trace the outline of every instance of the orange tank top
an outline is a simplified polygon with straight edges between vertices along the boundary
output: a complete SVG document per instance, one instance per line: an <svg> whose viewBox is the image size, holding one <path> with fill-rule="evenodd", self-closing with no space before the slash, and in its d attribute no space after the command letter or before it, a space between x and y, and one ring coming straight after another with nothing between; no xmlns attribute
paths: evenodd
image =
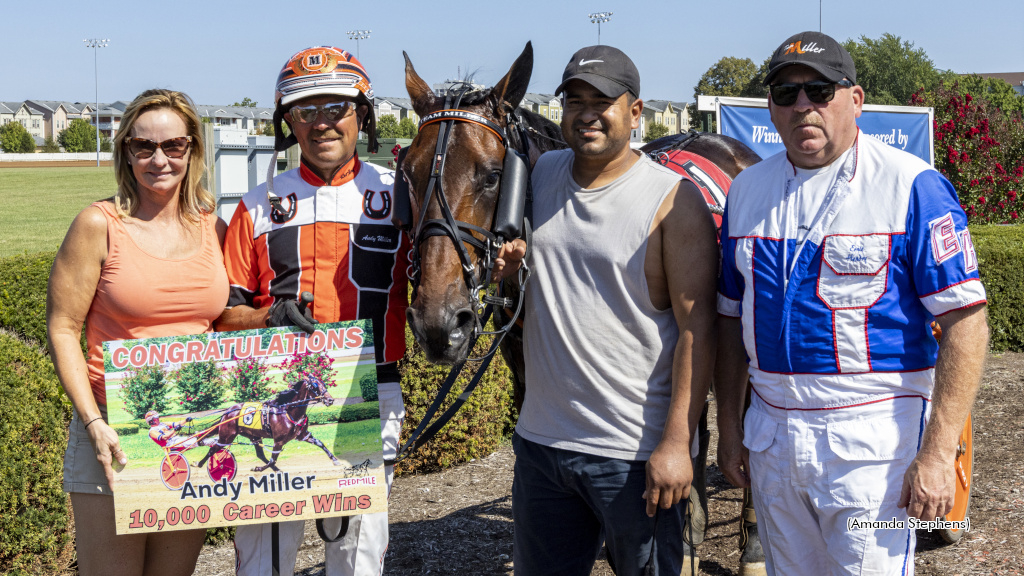
<svg viewBox="0 0 1024 576"><path fill-rule="evenodd" d="M91 205L100 208L107 220L107 256L102 268L95 295L85 321L88 352L88 373L94 396L99 404L106 405L102 345L104 341L196 334L212 331L212 323L224 310L228 296L228 283L216 229L217 216L213 214L205 216L201 228L201 243L197 253L182 259L165 259L150 255L137 245L109 202L101 201Z"/></svg>

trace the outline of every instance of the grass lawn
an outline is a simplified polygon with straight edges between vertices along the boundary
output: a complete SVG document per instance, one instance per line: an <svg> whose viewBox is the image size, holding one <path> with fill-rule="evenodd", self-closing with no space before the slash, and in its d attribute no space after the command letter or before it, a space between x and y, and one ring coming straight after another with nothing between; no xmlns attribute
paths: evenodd
<svg viewBox="0 0 1024 576"><path fill-rule="evenodd" d="M4 207L0 212L0 258L25 252L32 253L57 250L75 216L83 209L94 201L112 196L116 188L112 167L77 167L73 168L0 168L0 195L4 200Z"/></svg>

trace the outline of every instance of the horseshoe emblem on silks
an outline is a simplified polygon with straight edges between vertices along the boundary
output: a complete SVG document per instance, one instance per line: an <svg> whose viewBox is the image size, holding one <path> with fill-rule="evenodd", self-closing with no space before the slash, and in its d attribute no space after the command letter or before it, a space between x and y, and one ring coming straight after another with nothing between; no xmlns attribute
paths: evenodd
<svg viewBox="0 0 1024 576"><path fill-rule="evenodd" d="M378 210L373 207L373 201L376 194L379 194L372 190L366 190L363 203L363 213L369 218L376 220L381 220L390 217L392 201L390 191L384 190L379 192L381 200L381 206Z"/></svg>
<svg viewBox="0 0 1024 576"><path fill-rule="evenodd" d="M286 211L282 206L282 202L280 197L271 197L269 200L271 205L270 215L271 221L277 224L283 224L289 221L295 217L297 209L297 197L295 193L287 195L288 207Z"/></svg>

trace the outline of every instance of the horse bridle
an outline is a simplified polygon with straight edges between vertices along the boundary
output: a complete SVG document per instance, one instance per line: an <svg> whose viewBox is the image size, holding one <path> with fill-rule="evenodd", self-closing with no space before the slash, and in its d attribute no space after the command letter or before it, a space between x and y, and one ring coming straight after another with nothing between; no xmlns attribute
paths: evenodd
<svg viewBox="0 0 1024 576"><path fill-rule="evenodd" d="M530 245L529 222L524 220L525 208L529 195L529 170L525 152L520 152L512 146L505 129L482 115L458 108L469 87L464 85L448 90L443 108L423 117L419 125L420 129L431 124L440 123L429 179L413 236L409 277L415 293L418 288L421 269L420 244L432 236L446 236L451 240L460 259L463 276L475 308L476 324L467 349L471 350L481 335L496 335L487 353L480 357L464 360L454 366L418 425L398 451L395 460L385 459L385 464L392 465L415 451L442 429L469 397L479 382L504 337L510 332L521 314L530 272L524 259L518 272L519 294L515 301L500 294L500 284L493 295L488 292L492 277L491 271L496 257L505 240L524 237ZM482 127L498 138L506 150L496 208L491 230L457 220L451 210L443 190L442 176L451 136L456 122L465 122ZM399 152L395 190L395 208L393 221L397 227L409 231L411 222L410 190L401 166L408 149ZM431 421L449 394L466 361L480 361L476 373L451 405L435 420ZM514 307L514 312L498 330L485 331L484 327L495 309ZM526 147L528 142L521 118L513 111L508 114L506 124ZM482 271L478 271L464 244L472 246L482 253ZM443 219L426 219L426 211L435 196ZM482 242L474 233L484 237Z"/></svg>
<svg viewBox="0 0 1024 576"><path fill-rule="evenodd" d="M523 236L523 218L529 183L527 163L523 155L512 146L504 128L482 115L457 108L469 87L464 86L449 90L442 109L424 116L418 128L440 123L430 174L419 215L413 234L409 277L415 294L419 285L421 270L420 245L430 237L447 236L454 245L476 317L473 340L483 335L505 335L521 314L526 284L530 275L528 266L523 262L519 272L520 291L516 301L500 296L500 286L494 294L489 292L494 262L504 241ZM464 122L482 127L500 140L505 151L505 156L495 215L490 230L456 219L446 198L442 181L450 141L456 122ZM501 308L515 308L511 318L498 330L484 331L485 326L495 306ZM426 219L426 213L435 196L442 215L441 219ZM508 127L522 131L522 124L517 113L508 114ZM467 243L481 254L481 271L475 265L466 247ZM404 151L399 154L398 178L407 184L401 164L405 156ZM525 136L520 133L520 141L526 142ZM396 193L396 197L402 198L403 193Z"/></svg>

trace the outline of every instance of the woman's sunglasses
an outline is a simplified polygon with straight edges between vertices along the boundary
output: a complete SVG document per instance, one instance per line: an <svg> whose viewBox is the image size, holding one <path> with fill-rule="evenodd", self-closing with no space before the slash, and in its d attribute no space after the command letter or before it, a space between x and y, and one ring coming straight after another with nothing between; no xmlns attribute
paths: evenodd
<svg viewBox="0 0 1024 576"><path fill-rule="evenodd" d="M803 83L792 83L774 84L769 87L773 103L779 106L788 107L795 103L801 90L805 92L808 98L812 103L821 104L829 102L834 98L837 85L845 87L852 87L854 83L845 79L838 82L814 81Z"/></svg>
<svg viewBox="0 0 1024 576"><path fill-rule="evenodd" d="M185 156L189 149L192 139L191 135L183 137L172 138L159 142L155 142L151 140L143 138L128 138L124 141L124 145L133 156L138 159L147 159L151 157L155 154L157 149L161 149L166 157L175 159L179 159Z"/></svg>
<svg viewBox="0 0 1024 576"><path fill-rule="evenodd" d="M321 111L328 122L335 122L350 115L355 109L355 102L344 101L320 105L296 106L290 107L289 112L292 120L304 124L309 124L314 122L318 115Z"/></svg>

